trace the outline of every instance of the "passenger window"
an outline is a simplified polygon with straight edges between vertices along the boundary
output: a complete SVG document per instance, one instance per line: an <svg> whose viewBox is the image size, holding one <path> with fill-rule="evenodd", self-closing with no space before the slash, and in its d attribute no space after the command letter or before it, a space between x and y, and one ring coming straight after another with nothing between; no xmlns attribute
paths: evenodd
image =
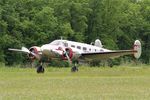
<svg viewBox="0 0 150 100"><path fill-rule="evenodd" d="M71 47L75 48L75 45L71 45Z"/></svg>
<svg viewBox="0 0 150 100"><path fill-rule="evenodd" d="M77 46L77 49L81 49L81 47L79 46Z"/></svg>
<svg viewBox="0 0 150 100"><path fill-rule="evenodd" d="M100 51L105 51L102 49L100 49Z"/></svg>
<svg viewBox="0 0 150 100"><path fill-rule="evenodd" d="M85 47L83 47L83 50L86 51L88 49Z"/></svg>

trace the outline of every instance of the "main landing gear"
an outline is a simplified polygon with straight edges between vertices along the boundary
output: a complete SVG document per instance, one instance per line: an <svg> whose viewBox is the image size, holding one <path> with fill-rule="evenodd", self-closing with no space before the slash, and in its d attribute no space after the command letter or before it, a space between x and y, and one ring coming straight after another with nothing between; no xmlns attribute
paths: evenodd
<svg viewBox="0 0 150 100"><path fill-rule="evenodd" d="M77 72L78 71L78 67L75 65L71 68L71 72Z"/></svg>
<svg viewBox="0 0 150 100"><path fill-rule="evenodd" d="M41 65L37 67L37 73L44 73L45 70L43 66L41 66Z"/></svg>
<svg viewBox="0 0 150 100"><path fill-rule="evenodd" d="M45 70L43 66L42 67L42 63L41 61L39 66L38 64L37 71L36 69L37 73L44 73Z"/></svg>

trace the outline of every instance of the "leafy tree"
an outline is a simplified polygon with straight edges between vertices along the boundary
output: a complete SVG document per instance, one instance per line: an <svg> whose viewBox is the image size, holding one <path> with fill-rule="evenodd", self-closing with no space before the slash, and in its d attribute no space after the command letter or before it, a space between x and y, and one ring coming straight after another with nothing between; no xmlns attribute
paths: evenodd
<svg viewBox="0 0 150 100"><path fill-rule="evenodd" d="M134 40L138 39L142 41L142 45L143 49L142 57L140 58L143 63L149 64L150 62L150 28L150 1L148 0L88 0L18 0L0 0L0 62L4 62L6 64L10 64L23 62L25 58L23 54L17 53L12 53L7 51L8 47L15 48L19 48L23 46L29 47L33 45L41 45L49 42L62 36L66 39L78 41L83 42L90 43L97 38L101 38L100 39L104 45L104 47L108 47L110 49L131 49L128 47L132 47ZM127 59L131 59L130 57L124 57ZM115 61L119 62L118 60Z"/></svg>

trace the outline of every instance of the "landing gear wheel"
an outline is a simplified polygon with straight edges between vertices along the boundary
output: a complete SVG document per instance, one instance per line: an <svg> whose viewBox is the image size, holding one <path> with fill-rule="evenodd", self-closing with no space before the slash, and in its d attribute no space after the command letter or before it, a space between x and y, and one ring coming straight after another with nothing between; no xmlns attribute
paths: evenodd
<svg viewBox="0 0 150 100"><path fill-rule="evenodd" d="M79 69L75 66L71 68L71 72L77 72L78 70Z"/></svg>
<svg viewBox="0 0 150 100"><path fill-rule="evenodd" d="M109 67L112 68L113 66L113 64L109 64Z"/></svg>
<svg viewBox="0 0 150 100"><path fill-rule="evenodd" d="M41 66L40 65L37 69L37 73L44 73L45 69Z"/></svg>

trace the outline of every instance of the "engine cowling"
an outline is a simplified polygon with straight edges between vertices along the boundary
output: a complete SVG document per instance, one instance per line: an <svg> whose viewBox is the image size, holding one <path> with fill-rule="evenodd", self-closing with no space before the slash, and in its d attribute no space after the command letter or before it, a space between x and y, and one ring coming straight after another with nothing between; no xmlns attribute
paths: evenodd
<svg viewBox="0 0 150 100"><path fill-rule="evenodd" d="M62 54L62 59L64 60L68 60L68 59L65 53L67 53L67 54L71 60L73 56L73 52L71 48L65 48L65 52L64 50Z"/></svg>
<svg viewBox="0 0 150 100"><path fill-rule="evenodd" d="M40 47L34 46L30 48L29 51L37 55L39 55L40 49ZM28 53L28 57L32 60L35 60L36 59L35 55L34 55L30 53L29 55Z"/></svg>

